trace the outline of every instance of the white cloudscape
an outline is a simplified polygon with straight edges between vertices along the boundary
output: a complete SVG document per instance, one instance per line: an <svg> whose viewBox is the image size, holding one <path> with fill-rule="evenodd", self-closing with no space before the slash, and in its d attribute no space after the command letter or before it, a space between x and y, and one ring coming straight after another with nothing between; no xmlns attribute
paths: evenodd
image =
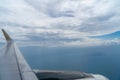
<svg viewBox="0 0 120 80"><path fill-rule="evenodd" d="M90 38L89 36L96 36L108 34L118 31L120 31L120 22L119 24L120 19L119 10L120 8L119 3L120 5L119 0L99 0L101 1L95 0L16 0L18 1L12 0L1 0L0 3L0 26L9 32L20 44L29 45L49 46L53 46L53 42L55 46L90 46L103 45L116 44L120 43L120 40L118 39L107 40L94 38Z"/></svg>

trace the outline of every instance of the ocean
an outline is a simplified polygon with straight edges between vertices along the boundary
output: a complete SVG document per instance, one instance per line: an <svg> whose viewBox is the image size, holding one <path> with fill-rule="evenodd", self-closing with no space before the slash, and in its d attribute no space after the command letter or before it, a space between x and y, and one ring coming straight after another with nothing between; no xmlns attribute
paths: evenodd
<svg viewBox="0 0 120 80"><path fill-rule="evenodd" d="M20 49L23 55L26 59L27 61L30 65L32 69L49 70L54 70L71 71L80 71L88 73L96 74L100 74L105 76L111 80L120 80L120 71L119 73L120 67L120 46L118 45L112 45L110 46L89 47L85 48L77 47L43 47L20 47Z"/></svg>

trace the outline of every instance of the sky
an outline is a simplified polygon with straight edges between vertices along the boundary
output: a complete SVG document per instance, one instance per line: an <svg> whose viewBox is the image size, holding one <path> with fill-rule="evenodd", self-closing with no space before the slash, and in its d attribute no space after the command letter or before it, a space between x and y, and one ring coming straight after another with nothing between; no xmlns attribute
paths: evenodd
<svg viewBox="0 0 120 80"><path fill-rule="evenodd" d="M61 47L59 46L68 47L75 47L73 46L83 47L107 45L120 44L120 9L120 4L119 0L0 0L0 28L4 28L18 44L20 46L32 46L53 47ZM4 38L0 32L0 38L1 38L0 42L2 43L4 42Z"/></svg>

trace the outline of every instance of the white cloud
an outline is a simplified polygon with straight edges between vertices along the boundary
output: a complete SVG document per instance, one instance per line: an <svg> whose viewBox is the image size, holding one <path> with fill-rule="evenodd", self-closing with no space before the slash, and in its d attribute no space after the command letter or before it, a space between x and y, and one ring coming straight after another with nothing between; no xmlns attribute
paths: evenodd
<svg viewBox="0 0 120 80"><path fill-rule="evenodd" d="M54 42L59 45L70 45L68 46L77 45L82 46L97 45L113 43L113 42L118 43L116 40L111 41L107 40L98 39L92 38L87 37L90 36L94 36L108 34L120 30L120 22L119 24L120 17L119 12L120 14L119 7L119 1L117 0L100 0L102 1L94 0L46 0L16 0L18 1L12 0L4 0L0 1L0 22L1 28L5 28L11 34L12 34L15 39L26 40L32 40L31 36L37 36L37 40L42 40L38 38L38 37L42 38L46 40L45 43L46 45ZM53 40L53 42L50 41Z"/></svg>
<svg viewBox="0 0 120 80"><path fill-rule="evenodd" d="M85 31L85 33L89 33L91 35L101 35L109 33L116 31L120 29L119 22L111 20L114 16L115 18L117 11L118 13L119 6L115 6L118 4L118 1L108 0L110 1L104 0L99 1L95 0L62 0L51 0L53 1L46 0L42 1L44 0L26 0L32 7L40 12L44 12L43 13L49 16L50 23L49 24L48 22L49 26L57 25L54 27L59 26L59 28L62 28L58 25L63 24L61 25L68 28L66 29L69 29L71 25L75 30L77 29L81 32ZM48 17L47 18L48 20ZM83 30L84 29L86 30Z"/></svg>

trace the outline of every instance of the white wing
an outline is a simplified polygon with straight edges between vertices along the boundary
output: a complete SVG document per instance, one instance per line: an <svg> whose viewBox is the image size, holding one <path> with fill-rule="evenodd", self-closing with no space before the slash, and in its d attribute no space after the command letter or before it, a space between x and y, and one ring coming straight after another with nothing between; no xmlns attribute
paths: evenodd
<svg viewBox="0 0 120 80"><path fill-rule="evenodd" d="M14 42L4 30L2 30L4 34L7 41L7 43L0 51L0 80L38 80L35 74L34 74L24 58Z"/></svg>

